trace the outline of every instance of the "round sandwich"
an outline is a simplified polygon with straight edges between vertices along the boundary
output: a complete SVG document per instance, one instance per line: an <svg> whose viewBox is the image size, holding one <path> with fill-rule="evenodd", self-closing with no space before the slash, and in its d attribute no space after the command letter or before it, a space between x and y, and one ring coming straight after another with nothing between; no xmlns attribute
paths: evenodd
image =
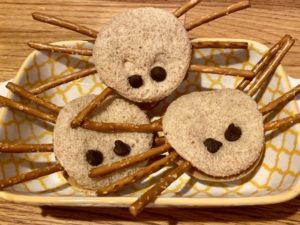
<svg viewBox="0 0 300 225"><path fill-rule="evenodd" d="M166 11L154 8L138 8L123 13L113 18L111 22L104 26L97 36L93 51L93 60L99 74L104 83L118 92L122 96L135 102L154 102L162 99L169 95L180 85L188 70L191 58L191 44L186 31L183 25L173 14Z"/></svg>
<svg viewBox="0 0 300 225"><path fill-rule="evenodd" d="M88 96L80 97L68 103L59 113L54 130L54 152L59 163L63 166L69 177L68 180L71 184L82 189L92 190L96 190L131 174L137 171L144 164L139 164L128 168L120 170L109 175L97 178L89 178L88 174L91 169L98 166L112 163L133 155L145 152L151 148L153 138L152 134L146 133L123 132L117 133L103 133L80 128L73 129L70 125L75 116L91 101L96 97L93 94ZM146 124L150 122L145 113L133 104L117 96L111 96L103 102L99 108L88 118L92 121L103 122Z"/></svg>
<svg viewBox="0 0 300 225"><path fill-rule="evenodd" d="M228 178L234 176L238 177L253 167L261 159L264 147L264 137L263 118L258 109L257 104L253 99L241 91L232 89L221 89L223 90L196 92L182 96L173 102L168 108L163 118L163 129L167 140L180 156L191 163L193 167L203 174L216 178Z"/></svg>

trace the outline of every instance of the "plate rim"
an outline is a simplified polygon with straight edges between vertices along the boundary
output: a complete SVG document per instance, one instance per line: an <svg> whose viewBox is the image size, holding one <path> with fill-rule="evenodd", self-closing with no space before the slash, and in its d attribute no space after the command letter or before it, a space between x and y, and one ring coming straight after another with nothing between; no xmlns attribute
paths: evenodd
<svg viewBox="0 0 300 225"><path fill-rule="evenodd" d="M160 197L156 199L157 200L148 206L153 207L161 206L188 207L202 207L231 206L261 205L274 204L291 200L300 194L300 184L299 184L287 190L278 194L268 194L264 196L248 197L231 197L227 198L209 197L198 198L190 197ZM45 196L41 197L36 194L32 195L13 193L4 190L0 192L0 198L10 201L23 203L36 204L56 205L99 206L113 207L114 206L125 207L134 202L138 197L91 197L87 196L83 197L79 196ZM253 44L262 46L263 48L270 49L265 45L256 41L246 39L224 38L196 38L191 41L244 41ZM26 58L22 64L16 75L12 80L14 82L19 82L22 78L21 76L22 72L34 54L37 54L38 50L33 50ZM291 87L288 77L281 64L278 68L279 72L283 74L283 85L290 89ZM75 40L55 42L51 44L64 44L85 43L89 41ZM292 106L293 111L297 113L299 112L297 104L295 102ZM6 110L1 110L0 117L1 119L5 114ZM13 95L10 91L6 96L10 99Z"/></svg>

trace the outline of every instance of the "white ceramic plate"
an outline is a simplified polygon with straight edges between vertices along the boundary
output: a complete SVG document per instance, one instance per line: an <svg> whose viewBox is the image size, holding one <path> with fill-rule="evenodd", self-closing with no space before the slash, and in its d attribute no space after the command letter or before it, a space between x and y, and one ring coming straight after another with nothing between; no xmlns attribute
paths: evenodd
<svg viewBox="0 0 300 225"><path fill-rule="evenodd" d="M172 184L152 205L185 207L190 206L216 206L266 204L289 200L299 194L300 190L299 178L300 170L300 160L299 125L295 125L284 132L267 141L265 158L261 167L251 179L230 183L218 184L200 181L185 174ZM8 188L0 193L1 198L14 201L40 204L59 205L82 205L105 206L127 206L146 190L145 187L155 182L162 170L150 177L115 195L107 197L97 197L82 193L68 185L62 174L58 173ZM89 57L37 52L36 51L29 55L13 81L27 88L33 87L51 78L68 74L83 68L91 66L91 62ZM0 140L12 143L52 143L52 127L20 113L5 109L1 109L0 114ZM204 49L195 51L193 60L198 63L216 66L216 65L247 69L251 69L254 65L266 51L267 47L257 42L249 41L249 56L245 50L236 50ZM207 88L214 89L229 87L234 88L241 79L227 76L191 73L178 89L158 107L154 114L160 114L170 101L182 94L193 91L200 91ZM97 75L93 75L52 89L41 95L56 104L62 106L76 97L92 93L99 94L105 87ZM5 178L43 166L55 161L54 155L50 153L32 153L28 154L0 154L0 177ZM291 88L289 81L282 67L279 67L267 88L259 104L263 105L276 98ZM281 118L298 113L296 102L292 100L274 119ZM79 41L60 42L65 46L91 47L90 43ZM10 98L14 97L9 93Z"/></svg>

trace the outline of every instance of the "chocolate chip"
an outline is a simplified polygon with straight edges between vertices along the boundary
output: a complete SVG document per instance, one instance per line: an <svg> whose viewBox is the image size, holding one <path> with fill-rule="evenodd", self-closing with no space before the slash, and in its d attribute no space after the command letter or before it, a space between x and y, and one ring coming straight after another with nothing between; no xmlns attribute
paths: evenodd
<svg viewBox="0 0 300 225"><path fill-rule="evenodd" d="M156 81L159 82L163 81L163 79L164 81L167 75L166 70L163 68L158 66L151 69L151 78Z"/></svg>
<svg viewBox="0 0 300 225"><path fill-rule="evenodd" d="M142 86L143 84L143 80L141 76L139 75L133 75L129 77L128 78L128 79L130 86L134 88L138 88Z"/></svg>
<svg viewBox="0 0 300 225"><path fill-rule="evenodd" d="M114 150L115 154L119 156L125 156L129 154L131 150L131 147L127 144L120 140L116 140L115 142L115 146L113 150Z"/></svg>
<svg viewBox="0 0 300 225"><path fill-rule="evenodd" d="M88 163L92 166L97 166L101 164L103 160L103 155L100 151L96 150L88 150L86 153L86 159Z"/></svg>
<svg viewBox="0 0 300 225"><path fill-rule="evenodd" d="M210 153L215 153L221 148L223 144L220 142L212 138L209 138L207 139L203 142L207 149Z"/></svg>
<svg viewBox="0 0 300 225"><path fill-rule="evenodd" d="M226 140L230 141L233 142L231 141L236 141L241 137L242 133L241 129L239 129L241 128L235 125L236 124L231 123L228 127L226 131L225 132L225 136Z"/></svg>

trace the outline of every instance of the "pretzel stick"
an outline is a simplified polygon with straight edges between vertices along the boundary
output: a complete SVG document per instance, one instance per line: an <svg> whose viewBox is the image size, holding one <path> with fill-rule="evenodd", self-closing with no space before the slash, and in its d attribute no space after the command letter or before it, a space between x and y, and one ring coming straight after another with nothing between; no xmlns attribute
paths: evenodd
<svg viewBox="0 0 300 225"><path fill-rule="evenodd" d="M179 17L181 16L194 7L200 2L202 1L200 0L190 0L184 4L179 8L177 9L173 12L174 16Z"/></svg>
<svg viewBox="0 0 300 225"><path fill-rule="evenodd" d="M246 42L239 42L221 41L196 41L192 40L191 43L192 43L192 47L197 49L204 48L218 48L235 49L248 49L248 43Z"/></svg>
<svg viewBox="0 0 300 225"><path fill-rule="evenodd" d="M39 97L31 93L25 89L18 85L11 82L10 82L5 86L14 93L20 96L30 100L56 113L60 113L59 112L61 108L47 100Z"/></svg>
<svg viewBox="0 0 300 225"><path fill-rule="evenodd" d="M276 55L280 48L280 45L275 45L274 48L270 49L260 60L253 68L252 70L256 75L256 79L260 78L257 76L262 69L266 67L275 55ZM254 77L252 78L244 78L239 84L239 85L235 88L243 91L249 84L253 79Z"/></svg>
<svg viewBox="0 0 300 225"><path fill-rule="evenodd" d="M280 128L289 126L300 122L300 113L297 114L292 116L277 120L264 124L264 130L266 131L278 129Z"/></svg>
<svg viewBox="0 0 300 225"><path fill-rule="evenodd" d="M167 143L163 145L155 148L151 148L151 149L143 153L129 157L126 158L122 160L112 163L108 165L104 165L93 169L89 171L89 177L94 178L100 176L106 175L111 173L129 166L131 166L143 161L150 159L150 158L163 153L169 150L172 147Z"/></svg>
<svg viewBox="0 0 300 225"><path fill-rule="evenodd" d="M86 129L101 132L141 132L150 133L158 131L162 131L162 125L156 122L153 122L149 124L141 124L121 123L106 123L90 121L89 120L84 122L82 122L84 123L80 126Z"/></svg>
<svg viewBox="0 0 300 225"><path fill-rule="evenodd" d="M166 140L165 141L165 137L155 137L154 141L155 145L159 146L165 144Z"/></svg>
<svg viewBox="0 0 300 225"><path fill-rule="evenodd" d="M53 145L51 144L16 144L0 143L0 152L3 153L22 153L39 152L53 152Z"/></svg>
<svg viewBox="0 0 300 225"><path fill-rule="evenodd" d="M189 71L193 72L210 73L220 74L236 76L245 77L249 78L254 76L255 75L252 71L236 69L234 68L229 68L213 67L201 65L191 65L189 69Z"/></svg>
<svg viewBox="0 0 300 225"><path fill-rule="evenodd" d="M0 180L0 189L2 189L8 187L24 182L28 181L44 176L57 172L62 171L64 170L62 166L59 164L55 164L50 166L49 166L33 170L30 172L22 174L6 179L4 179Z"/></svg>
<svg viewBox="0 0 300 225"><path fill-rule="evenodd" d="M299 93L300 93L300 84L295 87L281 96L275 100L269 103L260 109L260 112L264 115L270 112L276 108L284 104L285 104L291 100Z"/></svg>
<svg viewBox="0 0 300 225"><path fill-rule="evenodd" d="M92 29L88 28L84 26L79 25L67 20L62 19L57 17L52 16L42 13L34 12L32 15L33 19L38 20L38 21L50 24L64 28L80 33L91 37L94 38L96 38L98 32Z"/></svg>
<svg viewBox="0 0 300 225"><path fill-rule="evenodd" d="M91 68L86 69L76 72L75 73L60 77L57 78L49 81L36 87L31 89L30 92L34 94L39 94L49 89L53 88L62 84L68 83L68 82L72 81L88 76L92 74L97 73L97 71L95 67L91 67Z"/></svg>
<svg viewBox="0 0 300 225"><path fill-rule="evenodd" d="M142 211L145 206L156 199L162 192L163 191L180 176L191 168L191 164L189 162L185 161L184 161L176 168L172 170L166 175L162 178L152 187L148 190L133 203L129 208L130 213L134 216L136 216Z"/></svg>
<svg viewBox="0 0 300 225"><path fill-rule="evenodd" d="M258 79L260 77L256 75L259 75L260 75L259 72L267 66L272 59L277 53L280 49L283 43L288 40L290 36L289 35L285 35L281 40L268 50L266 54L261 58L257 64L253 67L252 71L256 74L255 78ZM244 78L239 84L239 85L235 88L243 91L253 79L254 78Z"/></svg>
<svg viewBox="0 0 300 225"><path fill-rule="evenodd" d="M0 105L8 107L27 114L49 122L54 123L56 122L56 116L52 115L53 114L48 114L39 110L30 107L22 104L16 101L0 96Z"/></svg>
<svg viewBox="0 0 300 225"><path fill-rule="evenodd" d="M213 13L209 15L204 16L196 20L186 24L185 27L187 31L189 31L201 25L209 22L219 18L235 12L246 8L250 7L250 1L246 0L247 1L242 1L231 5L217 12Z"/></svg>
<svg viewBox="0 0 300 225"><path fill-rule="evenodd" d="M289 50L292 46L294 44L295 40L291 38L289 38L284 44L281 50L279 50L278 54L273 58L269 64L265 69L265 70L260 73L262 73L259 77L259 78L255 80L255 82L251 84L249 89L247 93L250 96L252 96L256 94L256 93L259 89L271 75L273 75L280 63Z"/></svg>
<svg viewBox="0 0 300 225"><path fill-rule="evenodd" d="M114 93L113 89L107 87L86 106L76 117L72 120L71 125L72 128L75 128L79 126L87 119L88 115L92 113L108 96Z"/></svg>
<svg viewBox="0 0 300 225"><path fill-rule="evenodd" d="M92 56L92 50L90 49L81 49L69 47L65 47L51 44L45 44L41 43L29 42L28 45L30 47L37 50L54 52L71 54L76 55Z"/></svg>
<svg viewBox="0 0 300 225"><path fill-rule="evenodd" d="M174 150L173 152L161 159L157 161L156 161L150 165L141 169L135 173L129 176L123 178L101 189L97 191L96 192L98 196L101 196L110 194L116 192L120 190L126 186L132 184L141 179L153 173L175 161L175 160L178 156L178 155Z"/></svg>

